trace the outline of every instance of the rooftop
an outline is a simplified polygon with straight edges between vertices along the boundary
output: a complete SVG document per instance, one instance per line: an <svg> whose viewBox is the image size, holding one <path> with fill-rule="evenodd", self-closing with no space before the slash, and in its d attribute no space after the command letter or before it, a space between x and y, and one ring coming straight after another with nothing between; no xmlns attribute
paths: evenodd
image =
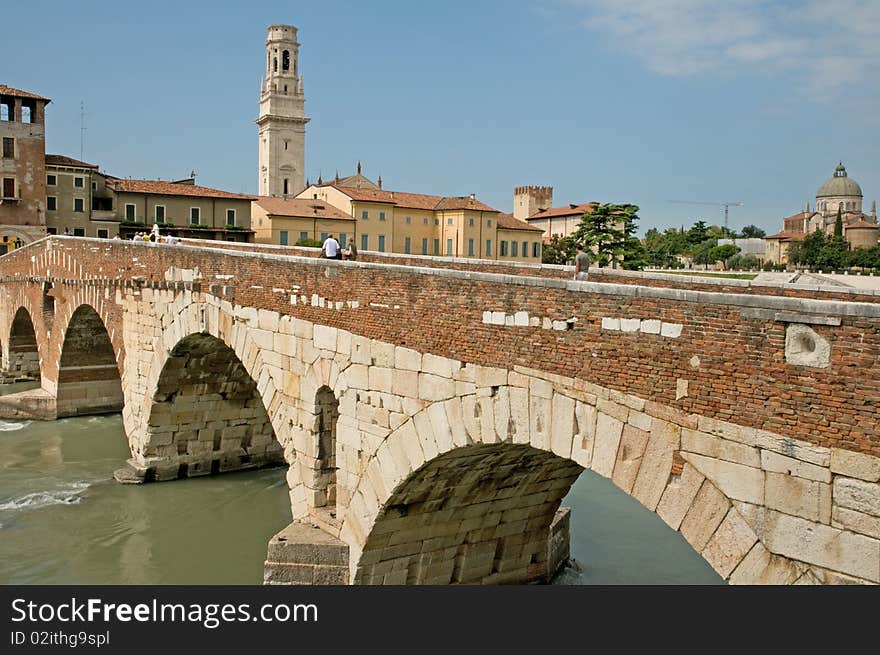
<svg viewBox="0 0 880 655"><path fill-rule="evenodd" d="M581 215L586 212L592 211L599 203L594 201L578 204L569 204L564 206L556 207L540 210L526 219L529 221L536 219L542 219L563 216Z"/></svg>
<svg viewBox="0 0 880 655"><path fill-rule="evenodd" d="M96 165L88 163L69 157L62 155L49 154L45 155L45 165L56 166L62 166L86 168L96 170L100 167Z"/></svg>
<svg viewBox="0 0 880 655"><path fill-rule="evenodd" d="M454 197L446 197L434 195L376 189L356 188L334 183L320 185L332 187L343 193L355 201L385 203L394 205L404 208L418 209L431 211L436 210L464 210L496 212L499 211L470 196Z"/></svg>
<svg viewBox="0 0 880 655"><path fill-rule="evenodd" d="M184 196L244 200L255 200L254 196L229 192L187 183L179 183L156 180L135 180L115 178L108 175L107 185L118 192L141 193L174 196Z"/></svg>
<svg viewBox="0 0 880 655"><path fill-rule="evenodd" d="M514 218L512 214L500 213L497 218L497 227L500 229L532 231L539 233L543 233L543 229L529 224L521 220Z"/></svg>
<svg viewBox="0 0 880 655"><path fill-rule="evenodd" d="M43 96L4 85L5 84L0 84L0 95L12 96L21 98L42 100L47 102L51 102L50 99Z"/></svg>
<svg viewBox="0 0 880 655"><path fill-rule="evenodd" d="M320 200L301 199L270 197L262 196L253 201L270 215L274 216L349 220L354 220L352 216L325 202Z"/></svg>

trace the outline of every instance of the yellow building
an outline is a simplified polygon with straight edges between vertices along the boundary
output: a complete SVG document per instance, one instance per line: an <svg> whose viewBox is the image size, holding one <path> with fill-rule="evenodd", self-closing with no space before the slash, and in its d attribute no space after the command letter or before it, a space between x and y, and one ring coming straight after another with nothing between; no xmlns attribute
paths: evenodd
<svg viewBox="0 0 880 655"><path fill-rule="evenodd" d="M293 245L304 238L323 242L329 235L334 235L344 247L341 235L353 234L355 219L324 201L303 199L268 197L260 197L252 202L251 219L257 243Z"/></svg>
<svg viewBox="0 0 880 655"><path fill-rule="evenodd" d="M497 210L471 196L450 197L386 190L381 187L381 177L377 185L361 175L359 165L357 175L327 183L309 185L298 197L305 200L322 201L340 210L354 220L344 233L340 230L339 242L344 246L352 238L360 251L370 251L480 259L498 259L536 263L541 261L541 231Z"/></svg>

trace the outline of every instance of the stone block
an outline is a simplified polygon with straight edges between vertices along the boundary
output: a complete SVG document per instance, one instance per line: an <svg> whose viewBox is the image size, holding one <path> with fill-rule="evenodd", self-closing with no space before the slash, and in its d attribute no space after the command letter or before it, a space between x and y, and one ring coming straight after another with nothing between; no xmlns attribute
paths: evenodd
<svg viewBox="0 0 880 655"><path fill-rule="evenodd" d="M764 504L764 471L759 469L691 453L682 453L682 457L709 479L730 499L757 504Z"/></svg>
<svg viewBox="0 0 880 655"><path fill-rule="evenodd" d="M843 529L875 538L880 540L880 517L874 516L842 507L834 506L832 511L831 524L834 527Z"/></svg>
<svg viewBox="0 0 880 655"><path fill-rule="evenodd" d="M615 418L622 422L627 422L629 417L630 409L627 407L607 399L599 398L597 401L597 408L600 412Z"/></svg>
<svg viewBox="0 0 880 655"><path fill-rule="evenodd" d="M606 330L619 331L621 328L621 322L619 318L603 317L601 323L602 329Z"/></svg>
<svg viewBox="0 0 880 655"><path fill-rule="evenodd" d="M730 504L727 499L709 480L703 482L681 524L680 532L697 552L702 552L717 528L727 514Z"/></svg>
<svg viewBox="0 0 880 655"><path fill-rule="evenodd" d="M407 370L395 369L392 375L392 393L402 396L413 398L419 398L419 373L415 370Z"/></svg>
<svg viewBox="0 0 880 655"><path fill-rule="evenodd" d="M552 401L550 397L543 397L530 394L529 421L529 428L530 442L533 447L543 450L551 451L552 411Z"/></svg>
<svg viewBox="0 0 880 655"><path fill-rule="evenodd" d="M735 509L731 508L703 550L702 555L721 577L727 579L733 571L737 567L757 541L757 537L746 522Z"/></svg>
<svg viewBox="0 0 880 655"><path fill-rule="evenodd" d="M681 475L671 480L664 491L656 511L659 516L674 530L678 530L684 518L703 482L706 478L689 464L685 464Z"/></svg>
<svg viewBox="0 0 880 655"><path fill-rule="evenodd" d="M821 368L826 368L830 366L831 356L831 343L808 326L803 324L791 323L786 327L785 352L785 358L787 363L794 365Z"/></svg>
<svg viewBox="0 0 880 655"><path fill-rule="evenodd" d="M475 366L475 383L477 387L482 387L503 386L508 384L508 369L480 366Z"/></svg>
<svg viewBox="0 0 880 655"><path fill-rule="evenodd" d="M652 427L652 417L639 411L633 410L631 409L628 416L627 422L637 428L649 432Z"/></svg>
<svg viewBox="0 0 880 655"><path fill-rule="evenodd" d="M415 371L420 371L422 364L422 354L409 348L395 347L395 360L394 365L396 370Z"/></svg>
<svg viewBox="0 0 880 655"><path fill-rule="evenodd" d="M642 458L648 443L649 433L629 425L624 424L612 477L613 482L625 492L630 493L637 477Z"/></svg>
<svg viewBox="0 0 880 655"><path fill-rule="evenodd" d="M661 326L661 321L656 319L642 319L640 329L641 332L647 334L660 334Z"/></svg>
<svg viewBox="0 0 880 655"><path fill-rule="evenodd" d="M812 464L771 451L765 450L761 450L761 466L765 471L769 471L777 473L782 473L828 484L831 482L831 473L829 469Z"/></svg>
<svg viewBox="0 0 880 655"><path fill-rule="evenodd" d="M390 368L394 366L395 356L395 346L392 344L374 340L370 340L370 355L372 365L377 366Z"/></svg>
<svg viewBox="0 0 880 655"><path fill-rule="evenodd" d="M874 456L843 449L831 448L830 465L831 472L852 478L857 478L869 482L880 482L880 458Z"/></svg>
<svg viewBox="0 0 880 655"><path fill-rule="evenodd" d="M753 447L706 433L684 428L681 435L681 450L698 454L713 458L737 463L756 468L761 467L761 458L758 449Z"/></svg>
<svg viewBox="0 0 880 655"><path fill-rule="evenodd" d="M684 325L671 323L662 322L661 327L660 333L663 337L674 338L679 338L682 332L683 326Z"/></svg>
<svg viewBox="0 0 880 655"><path fill-rule="evenodd" d="M510 416L508 428L508 433L513 430L512 439L514 443L519 443L526 444L530 443L529 400L529 393L527 388L513 387L509 387L510 411Z"/></svg>
<svg viewBox="0 0 880 655"><path fill-rule="evenodd" d="M369 381L369 390L390 393L392 392L392 369L376 366L371 366L368 373Z"/></svg>
<svg viewBox="0 0 880 655"><path fill-rule="evenodd" d="M612 476L617 457L617 453L623 428L623 422L600 411L597 416L595 438L591 466L592 470L607 478Z"/></svg>
<svg viewBox="0 0 880 655"><path fill-rule="evenodd" d="M624 318L620 320L620 330L626 333L630 333L639 332L641 325L641 319L636 319Z"/></svg>
<svg viewBox="0 0 880 655"><path fill-rule="evenodd" d="M800 574L795 565L788 559L774 555L765 548L762 543L757 542L732 573L729 579L730 584L743 585L788 585L794 583Z"/></svg>
<svg viewBox="0 0 880 655"><path fill-rule="evenodd" d="M575 400L561 394L555 393L552 400L552 423L550 447L553 452L561 457L570 458L572 453L572 443L575 436Z"/></svg>
<svg viewBox="0 0 880 655"><path fill-rule="evenodd" d="M874 516L880 516L880 484L868 482L861 480L839 476L835 476L833 486L833 499L835 505Z"/></svg>
<svg viewBox="0 0 880 655"><path fill-rule="evenodd" d="M875 582L880 584L880 540L875 539L823 525L801 518L768 510L765 513L762 538L765 545L770 551L793 559Z"/></svg>
<svg viewBox="0 0 880 655"><path fill-rule="evenodd" d="M442 377L426 373L419 373L419 398L426 401L433 401L446 400L455 396L455 382L450 378Z"/></svg>
<svg viewBox="0 0 880 655"><path fill-rule="evenodd" d="M655 510L667 485L672 466L673 452L679 448L680 442L680 428L674 424L655 419L652 423L652 428L648 442L633 489L632 495L650 510Z"/></svg>
<svg viewBox="0 0 880 655"><path fill-rule="evenodd" d="M448 358L435 355L426 352L422 357L422 372L428 373L439 376L452 379L455 370L459 369L460 363L456 360L452 360Z"/></svg>
<svg viewBox="0 0 880 655"><path fill-rule="evenodd" d="M830 464L830 449L814 445L807 442L780 436L780 435L762 430L742 426L701 416L698 419L700 431L707 432L748 445L779 453L797 459L824 467Z"/></svg>

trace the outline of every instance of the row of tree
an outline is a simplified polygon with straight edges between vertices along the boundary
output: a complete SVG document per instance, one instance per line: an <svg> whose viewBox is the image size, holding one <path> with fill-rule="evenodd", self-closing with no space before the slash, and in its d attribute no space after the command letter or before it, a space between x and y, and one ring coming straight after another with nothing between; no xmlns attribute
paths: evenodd
<svg viewBox="0 0 880 655"><path fill-rule="evenodd" d="M819 229L809 234L801 241L790 242L788 253L789 263L824 270L837 270L855 267L871 269L880 269L880 245L868 249L862 248L851 249L849 244L843 236L843 227L839 209L833 233L829 235Z"/></svg>
<svg viewBox="0 0 880 655"><path fill-rule="evenodd" d="M765 235L764 231L754 225L746 226L739 235L730 230L698 221L689 229L670 228L663 232L651 227L641 241L635 235L639 206L628 204L603 204L583 216L575 233L567 237L553 236L543 251L543 262L555 264L572 263L578 242L590 249L591 260L601 266L620 266L625 269L636 270L646 266L675 268L683 266L678 256L686 256L695 264L712 264L719 262L743 268L756 268L759 263L756 257L739 255L740 248L729 244L718 246L718 238L759 238Z"/></svg>

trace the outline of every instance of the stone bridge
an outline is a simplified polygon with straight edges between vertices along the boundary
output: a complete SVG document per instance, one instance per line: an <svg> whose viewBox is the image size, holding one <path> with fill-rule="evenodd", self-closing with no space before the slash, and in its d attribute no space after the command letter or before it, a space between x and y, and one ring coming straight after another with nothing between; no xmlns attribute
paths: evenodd
<svg viewBox="0 0 880 655"><path fill-rule="evenodd" d="M132 458L115 476L126 482L164 481L271 465L286 465L293 521L270 541L265 571L267 583L515 583L547 581L567 554L567 520L560 502L584 468L600 473L658 515L731 583L880 583L880 361L880 295L852 290L755 286L747 282L639 274L593 274L589 282L573 282L562 268L367 253L359 262L320 261L301 249L192 242L179 246L51 236L0 258L0 335L4 370L39 377L41 389L0 397L0 416L43 418L121 411Z"/></svg>

